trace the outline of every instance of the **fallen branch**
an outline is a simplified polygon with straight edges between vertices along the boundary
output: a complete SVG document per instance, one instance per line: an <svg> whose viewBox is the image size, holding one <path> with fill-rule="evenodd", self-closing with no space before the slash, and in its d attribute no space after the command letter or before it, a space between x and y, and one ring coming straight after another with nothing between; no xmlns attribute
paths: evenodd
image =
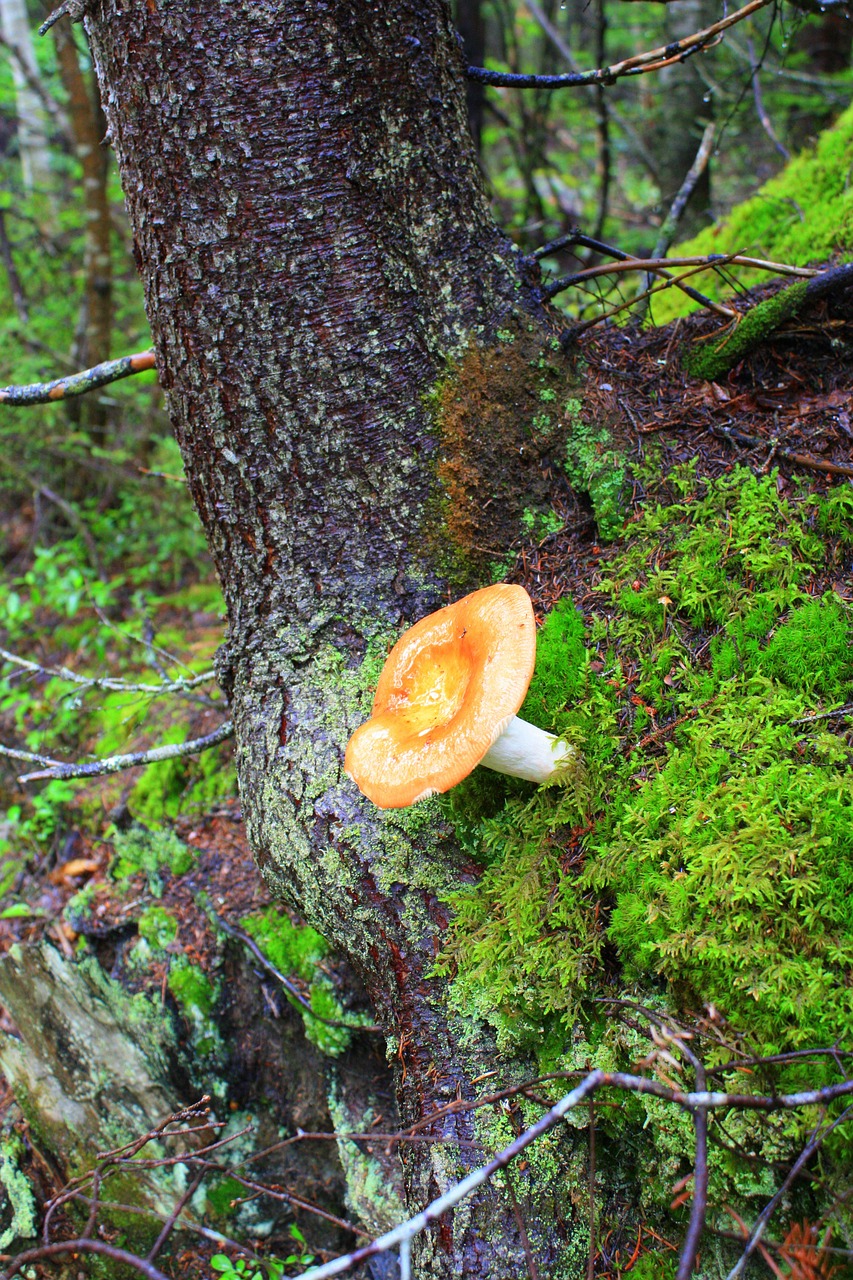
<svg viewBox="0 0 853 1280"><path fill-rule="evenodd" d="M706 338L701 349L689 351L683 362L685 371L692 376L712 381L719 377L766 340L784 323L797 316L804 307L853 284L853 262L825 271L795 272L810 277L784 289L754 306L735 324ZM744 260L734 256L730 261L741 265ZM794 269L788 269L788 274L795 274ZM851 470L838 474L853 474Z"/></svg>
<svg viewBox="0 0 853 1280"><path fill-rule="evenodd" d="M819 1128L792 1166L782 1184L760 1214L748 1238L741 1257L729 1273L725 1280L739 1280L751 1255L760 1244L764 1231L785 1193L796 1179L810 1158L815 1154L826 1137L853 1112L853 1106L847 1108L830 1124Z"/></svg>
<svg viewBox="0 0 853 1280"><path fill-rule="evenodd" d="M554 254L565 248L576 245L588 248L595 252L620 262L637 262L636 257L601 241L585 235L578 227L534 251L533 256L537 260ZM728 318L732 318L737 314L683 283L683 279L672 274L669 270L659 267L652 273L670 281L694 301Z"/></svg>
<svg viewBox="0 0 853 1280"><path fill-rule="evenodd" d="M668 1087L652 1079L620 1073L595 1070L587 1075L574 1089L484 1166L474 1171L408 1221L379 1237L371 1244L303 1273L298 1280L327 1280L382 1252L401 1246L401 1279L406 1280L410 1273L404 1265L413 1239L444 1214L469 1196L575 1108L604 1086L658 1097L676 1104L693 1113L727 1107L768 1111L791 1110L826 1102L853 1094L853 1079L812 1091L775 1096L732 1094L702 1090L686 1092ZM687 1245L697 1244L701 1227L694 1230L692 1215ZM684 1042L678 1037L679 1046L685 1051ZM681 1258L685 1264L686 1245Z"/></svg>
<svg viewBox="0 0 853 1280"><path fill-rule="evenodd" d="M22 407L61 400L90 391L140 372L156 368L153 349L144 352L101 363L91 368L49 382L7 386L0 389L0 402L15 407Z"/></svg>
<svg viewBox="0 0 853 1280"><path fill-rule="evenodd" d="M481 67L468 66L467 77L484 84L500 87L535 88L554 89L594 84L614 84L619 78L659 70L705 49L717 39L725 30L770 4L774 0L752 0L734 13L704 29L680 40L631 57L608 67L581 72L573 72L560 75L528 75L496 71Z"/></svg>
<svg viewBox="0 0 853 1280"><path fill-rule="evenodd" d="M853 466L835 463L790 450L775 442L743 433L733 428L722 426L711 426L712 434L732 442L753 448L773 445L773 452L791 463L816 471L853 478Z"/></svg>
<svg viewBox="0 0 853 1280"><path fill-rule="evenodd" d="M202 737L181 743L162 746L148 750L109 757L87 763L49 761L49 767L19 776L18 781L21 785L35 781L91 777L112 774L136 767L201 753L227 739L233 735L233 724L230 720L224 722L217 729ZM0 745L0 754L19 759L35 759L40 763L45 762L43 757L34 757Z"/></svg>
<svg viewBox="0 0 853 1280"><path fill-rule="evenodd" d="M31 1263L69 1253L91 1253L103 1256L116 1263L128 1266L150 1280L170 1280L167 1276L154 1265L146 1260L125 1250L97 1239L82 1237L77 1239L39 1246L17 1255L6 1270L0 1273L0 1280L9 1280L20 1273L21 1269Z"/></svg>

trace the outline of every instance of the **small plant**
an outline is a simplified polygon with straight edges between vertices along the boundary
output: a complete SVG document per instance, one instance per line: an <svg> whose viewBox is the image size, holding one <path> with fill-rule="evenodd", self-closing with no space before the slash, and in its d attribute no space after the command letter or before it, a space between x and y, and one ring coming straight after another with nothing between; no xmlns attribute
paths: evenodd
<svg viewBox="0 0 853 1280"><path fill-rule="evenodd" d="M222 1280L282 1280L285 1274L285 1267L298 1266L300 1270L313 1263L314 1255L308 1252L305 1238L298 1226L292 1224L289 1233L296 1249L286 1257L280 1258L273 1256L261 1260L251 1261L244 1257L230 1258L224 1254L218 1254L211 1258L210 1266L221 1275Z"/></svg>

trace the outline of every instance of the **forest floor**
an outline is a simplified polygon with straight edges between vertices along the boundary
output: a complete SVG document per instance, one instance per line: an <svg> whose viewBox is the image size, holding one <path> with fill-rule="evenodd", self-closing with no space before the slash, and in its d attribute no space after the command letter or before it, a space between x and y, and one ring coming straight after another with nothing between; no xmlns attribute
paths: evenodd
<svg viewBox="0 0 853 1280"><path fill-rule="evenodd" d="M666 474L694 458L696 480L720 478L739 465L762 477L775 473L777 492L821 492L852 477L853 306L845 299L819 303L812 313L777 333L719 383L700 382L681 370L682 346L720 326L704 314L661 329L592 331L581 343L586 414L604 420L629 461L632 488L628 508L640 508L652 489L655 501L667 501ZM199 889L227 927L245 933L246 918L257 920L273 907L248 850L236 794L223 794L163 818L193 855L189 868L157 860L118 870L116 834L134 827L133 787L143 771L78 787L62 798L62 816L46 837L31 836L8 861L0 910L0 956L16 944L52 943L70 963L84 945L107 973L119 975L131 988L160 989L160 1002L190 1041L198 1035L199 1005L188 1004L168 978L176 954L213 986L222 980L226 939L199 905ZM598 542L590 504L564 484L554 503L562 527L542 537L521 539L511 579L528 588L539 620L566 596L583 609L619 543ZM0 1082L0 1121L22 1138L29 1157L23 1162L41 1202L58 1192L64 1172L42 1159L10 1091ZM186 652L208 661L219 630L210 611L164 605L162 624L181 633ZM155 951L143 982L125 961L143 926L150 933L168 917L169 938ZM203 1276L217 1246L199 1241L198 1249L183 1237L181 1257L161 1261L175 1276ZM43 640L35 660L46 667L75 666L79 654L72 645L52 643L50 617L44 612L39 621ZM186 703L178 715L186 738L209 732L221 718L221 707ZM3 800L16 811L28 812L29 793L13 780L21 766L5 762ZM352 977L325 957L321 960L340 1015L349 1002L345 989ZM853 601L853 582L838 579L829 564L814 580L813 590L832 589L842 600ZM8 699L0 716L3 741L17 746L25 728ZM283 1012L266 974L260 992L273 1019ZM155 744L162 720L133 737L134 749ZM237 1110L252 1092L231 1075L231 1108ZM288 975L305 999L311 999L312 985L306 970ZM320 1255L352 1238L336 1229L317 1246ZM344 1212L338 1187L324 1200L324 1212ZM220 1226L229 1216L221 1194L210 1219ZM218 748L218 766L225 772L232 766L229 744ZM26 520L17 512L18 544L27 541ZM630 678L624 689L626 723L632 713ZM310 1207L297 1213L297 1222L309 1233ZM289 1186L310 1202L313 1196L295 1178ZM0 1028L14 1034L14 1021L3 1011ZM50 677L37 675L31 683L47 686ZM252 1056L243 1053L243 1072ZM237 1184L227 1194L239 1199Z"/></svg>

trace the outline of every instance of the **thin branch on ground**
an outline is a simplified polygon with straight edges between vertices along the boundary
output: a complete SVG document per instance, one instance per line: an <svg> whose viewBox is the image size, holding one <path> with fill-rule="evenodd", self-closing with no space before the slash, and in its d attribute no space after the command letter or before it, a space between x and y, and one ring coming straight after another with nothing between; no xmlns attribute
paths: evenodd
<svg viewBox="0 0 853 1280"><path fill-rule="evenodd" d="M165 745L148 750L109 757L86 763L64 763L52 761L46 768L19 776L18 781L22 785L31 782L58 779L68 779L108 775L136 767L178 758L195 755L215 746L234 735L233 723L228 719L212 732L199 738L176 744ZM0 754L20 759L22 754L0 745Z"/></svg>
<svg viewBox="0 0 853 1280"><path fill-rule="evenodd" d="M155 1266L144 1259L126 1250L96 1239L83 1237L73 1240L38 1246L17 1255L0 1274L0 1280L10 1280L29 1264L60 1256L69 1253L91 1253L105 1257L115 1263L125 1265L150 1280L170 1280L167 1276Z"/></svg>
<svg viewBox="0 0 853 1280"><path fill-rule="evenodd" d="M365 1024L338 1019L332 1019L322 1016L314 1010L309 1001L292 981L280 972L268 959L250 936L242 930L224 921L212 908L208 907L208 913L217 928L221 929L224 933L246 946L261 965L311 1017L328 1026L353 1031L361 1031L382 1034L382 1028L375 1024Z"/></svg>
<svg viewBox="0 0 853 1280"><path fill-rule="evenodd" d="M156 368L154 352L149 350L143 352L103 362L91 368L49 382L17 385L13 384L0 388L0 402L13 407L22 407L61 400L93 390L140 372Z"/></svg>
<svg viewBox="0 0 853 1280"><path fill-rule="evenodd" d="M704 264L686 270L680 275L665 279L643 293L627 299L606 311L600 313L589 320L579 322L564 330L560 336L560 342L565 347L571 346L586 331L643 302L646 298L672 287L678 287L685 280L707 269ZM732 260L728 257L723 257L716 263L717 267Z"/></svg>
<svg viewBox="0 0 853 1280"><path fill-rule="evenodd" d="M829 1134L853 1113L853 1105L846 1108L831 1124L820 1127L794 1163L784 1181L757 1219L740 1258L727 1276L725 1280L737 1280L742 1275L751 1255L759 1245L765 1229L786 1192L799 1175L808 1161L816 1152Z"/></svg>
<svg viewBox="0 0 853 1280"><path fill-rule="evenodd" d="M621 78L658 70L678 62L708 48L725 31L776 0L751 0L744 7L706 28L680 40L644 53L635 55L611 66L582 72L573 72L561 75L527 75L495 71L482 67L468 66L467 71L468 77L487 85L502 87L553 89L593 84L612 84Z"/></svg>
<svg viewBox="0 0 853 1280"><path fill-rule="evenodd" d="M550 256L565 248L576 245L588 248L595 252L622 262L634 262L639 261L634 256L599 240L585 235L578 227L535 250L533 256L538 259ZM728 319L733 318L738 314L681 282L683 278L674 276L669 270L659 268L653 273L664 279L670 280L688 296L701 305L712 310Z"/></svg>
<svg viewBox="0 0 853 1280"><path fill-rule="evenodd" d="M719 438L723 438L733 443L753 448L758 447L766 448L770 444L774 444L774 452L795 465L829 474L853 478L853 466L835 463L790 450L773 441L743 433L736 429L724 426L711 426L711 432Z"/></svg>

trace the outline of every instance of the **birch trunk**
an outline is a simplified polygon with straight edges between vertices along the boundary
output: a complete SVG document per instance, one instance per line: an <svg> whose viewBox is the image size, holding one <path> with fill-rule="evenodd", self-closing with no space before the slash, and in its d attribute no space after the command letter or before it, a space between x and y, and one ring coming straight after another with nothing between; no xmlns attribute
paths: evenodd
<svg viewBox="0 0 853 1280"><path fill-rule="evenodd" d="M50 194L52 183L49 147L45 123L45 110L33 84L39 76L25 0L0 0L0 28L4 41L9 49L12 74L16 97L17 131L24 189L29 193Z"/></svg>

